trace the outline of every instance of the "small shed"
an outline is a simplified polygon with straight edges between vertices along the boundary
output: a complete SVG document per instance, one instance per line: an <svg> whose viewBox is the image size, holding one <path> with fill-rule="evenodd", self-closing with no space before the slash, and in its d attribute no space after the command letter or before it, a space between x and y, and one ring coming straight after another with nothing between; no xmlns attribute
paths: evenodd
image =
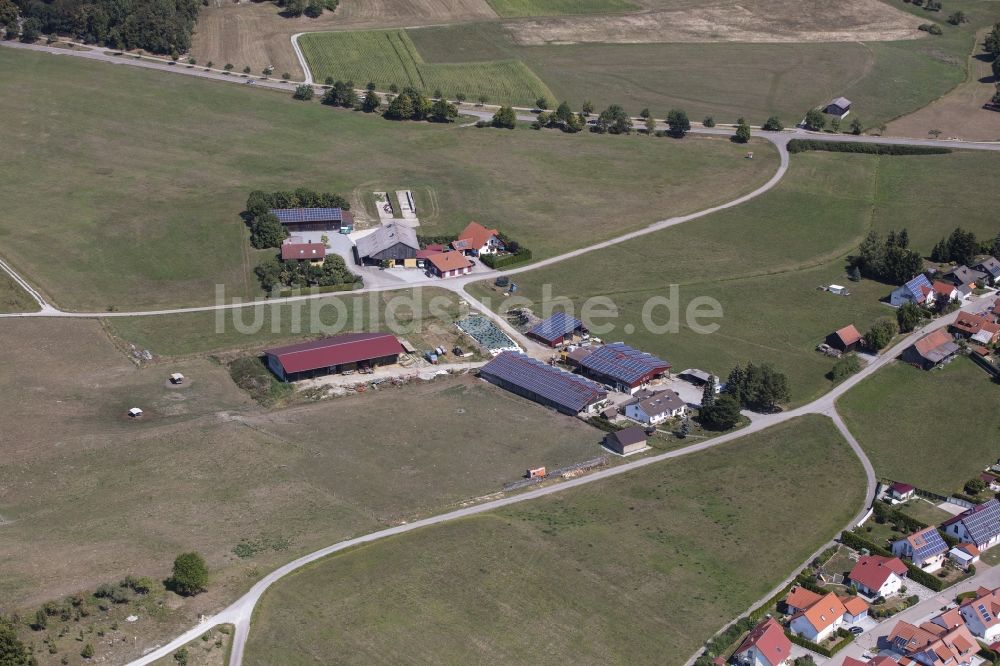
<svg viewBox="0 0 1000 666"><path fill-rule="evenodd" d="M968 543L963 543L951 549L948 554L950 559L958 566L964 570L968 570L968 568L980 560L980 551L974 544Z"/></svg>
<svg viewBox="0 0 1000 666"><path fill-rule="evenodd" d="M128 410L128 415L133 418L140 418L143 414L143 410L137 407L134 407Z"/></svg>
<svg viewBox="0 0 1000 666"><path fill-rule="evenodd" d="M894 500L902 502L908 500L914 496L916 488L912 485L900 482L895 482L890 485L889 491L890 497Z"/></svg>
<svg viewBox="0 0 1000 666"><path fill-rule="evenodd" d="M862 340L862 336L855 326L851 324L836 331L827 336L826 343L832 347L846 353L854 351L860 346Z"/></svg>
<svg viewBox="0 0 1000 666"><path fill-rule="evenodd" d="M171 384L178 385L183 384L185 379L182 373L172 373L169 379Z"/></svg>
<svg viewBox="0 0 1000 666"><path fill-rule="evenodd" d="M839 118L842 118L849 114L852 105L851 101L844 97L839 97L830 101L825 108L825 112L829 115Z"/></svg>
<svg viewBox="0 0 1000 666"><path fill-rule="evenodd" d="M608 434L605 438L604 443L607 448L620 455L628 455L642 450L647 447L647 436L645 430L641 427L637 426L633 426Z"/></svg>

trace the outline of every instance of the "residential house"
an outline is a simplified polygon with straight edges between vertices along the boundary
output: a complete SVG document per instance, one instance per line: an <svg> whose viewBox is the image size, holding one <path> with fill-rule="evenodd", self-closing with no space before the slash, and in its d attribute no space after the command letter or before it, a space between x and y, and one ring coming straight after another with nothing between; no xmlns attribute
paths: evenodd
<svg viewBox="0 0 1000 666"><path fill-rule="evenodd" d="M916 489L912 485L900 482L893 482L889 488L889 494L892 499L898 502L904 502L912 498L915 494Z"/></svg>
<svg viewBox="0 0 1000 666"><path fill-rule="evenodd" d="M293 236L284 240L281 246L281 257L282 261L307 261L313 264L322 264L326 255L326 245L320 242L309 242L302 238L297 236Z"/></svg>
<svg viewBox="0 0 1000 666"><path fill-rule="evenodd" d="M436 276L442 278L454 277L466 274L471 272L473 264L464 254L458 251L452 250L427 257L429 270Z"/></svg>
<svg viewBox="0 0 1000 666"><path fill-rule="evenodd" d="M977 596L962 603L959 610L970 632L990 644L1000 639L1000 592L1000 588L991 590L981 586L976 591Z"/></svg>
<svg viewBox="0 0 1000 666"><path fill-rule="evenodd" d="M935 303L945 302L958 301L963 299L963 295L953 283L944 281L936 280L932 283L933 295Z"/></svg>
<svg viewBox="0 0 1000 666"><path fill-rule="evenodd" d="M986 483L991 491L996 492L1000 492L1000 478L995 473L989 472L984 472L980 474L980 479Z"/></svg>
<svg viewBox="0 0 1000 666"><path fill-rule="evenodd" d="M987 276L986 280L989 285L997 285L1000 280L1000 262L994 257L990 256L972 267L978 271L983 273Z"/></svg>
<svg viewBox="0 0 1000 666"><path fill-rule="evenodd" d="M854 351L858 349L862 342L862 336L855 326L851 324L836 331L827 336L826 343L832 347L846 353Z"/></svg>
<svg viewBox="0 0 1000 666"><path fill-rule="evenodd" d="M898 557L911 560L913 564L927 572L937 571L944 563L945 555L948 551L947 545L935 527L931 526L920 530L904 538L892 542L892 553Z"/></svg>
<svg viewBox="0 0 1000 666"><path fill-rule="evenodd" d="M945 533L957 538L960 542L973 544L981 551L988 549L1000 542L1000 502L995 498L976 506L944 522L941 526Z"/></svg>
<svg viewBox="0 0 1000 666"><path fill-rule="evenodd" d="M926 303L928 296L933 293L932 284L925 274L920 274L891 292L889 302L894 307L899 307L908 302L914 303L918 305L922 305Z"/></svg>
<svg viewBox="0 0 1000 666"><path fill-rule="evenodd" d="M407 225L394 222L390 222L358 238L355 242L355 260L360 265L381 265L386 263L399 266L406 265L407 260L415 261L420 247L415 230Z"/></svg>
<svg viewBox="0 0 1000 666"><path fill-rule="evenodd" d="M869 555L861 557L848 575L850 583L860 594L873 599L880 597L888 598L898 593L903 584L907 571L906 565L897 557L890 558L878 555Z"/></svg>
<svg viewBox="0 0 1000 666"><path fill-rule="evenodd" d="M628 346L621 342L601 346L579 361L582 372L593 379L612 387L616 390L633 394L652 380L667 374L672 366L669 362Z"/></svg>
<svg viewBox="0 0 1000 666"><path fill-rule="evenodd" d="M836 594L831 592L822 597L812 605L794 615L788 625L791 632L813 642L818 643L830 637L838 628L844 624L844 616L847 611L843 604Z"/></svg>
<svg viewBox="0 0 1000 666"><path fill-rule="evenodd" d="M657 425L667 420L685 415L687 409L687 405L674 390L669 389L655 393L645 390L636 393L634 399L625 404L624 412L626 417L648 425Z"/></svg>
<svg viewBox="0 0 1000 666"><path fill-rule="evenodd" d="M499 231L495 229L488 229L476 222L470 222L451 245L453 249L475 256L486 254L492 254L505 248L500 238Z"/></svg>
<svg viewBox="0 0 1000 666"><path fill-rule="evenodd" d="M958 338L973 339L981 344L992 344L1000 340L1000 325L995 322L992 316L988 317L983 315L965 312L960 312L949 328Z"/></svg>
<svg viewBox="0 0 1000 666"><path fill-rule="evenodd" d="M733 661L740 666L781 666L790 662L792 643L785 634L780 624L774 618L768 618L755 626L733 654Z"/></svg>
<svg viewBox="0 0 1000 666"><path fill-rule="evenodd" d="M967 570L978 562L981 554L979 549L975 545L968 543L964 543L952 548L949 552L949 558L958 566L964 570Z"/></svg>
<svg viewBox="0 0 1000 666"><path fill-rule="evenodd" d="M959 265L944 274L944 280L957 286L964 285L974 289L979 280L987 281L988 276L986 273L972 269L963 265Z"/></svg>
<svg viewBox="0 0 1000 666"><path fill-rule="evenodd" d="M647 448L647 436L645 431L642 427L636 426L632 426L608 434L604 439L604 445L612 451L621 455L627 455L641 451Z"/></svg>
<svg viewBox="0 0 1000 666"><path fill-rule="evenodd" d="M949 630L933 622L926 622L918 627L907 622L899 621L885 640L889 649L907 659L923 666L969 666L976 661L976 654L981 647L964 624Z"/></svg>
<svg viewBox="0 0 1000 666"><path fill-rule="evenodd" d="M825 107L825 113L835 117L841 119L848 115L851 109L852 103L850 100L844 97L839 97L830 101Z"/></svg>
<svg viewBox="0 0 1000 666"><path fill-rule="evenodd" d="M527 331L526 335L539 341L550 347L556 347L568 341L572 341L576 335L584 333L586 329L582 321L563 312L557 312Z"/></svg>
<svg viewBox="0 0 1000 666"><path fill-rule="evenodd" d="M950 360L959 352L960 348L955 342L951 334L944 329L938 329L920 339L910 347L904 351L901 357L904 361L923 369L928 370Z"/></svg>
<svg viewBox="0 0 1000 666"><path fill-rule="evenodd" d="M791 588L785 600L785 605L787 614L794 615L803 611L812 606L822 598L821 595L797 584Z"/></svg>

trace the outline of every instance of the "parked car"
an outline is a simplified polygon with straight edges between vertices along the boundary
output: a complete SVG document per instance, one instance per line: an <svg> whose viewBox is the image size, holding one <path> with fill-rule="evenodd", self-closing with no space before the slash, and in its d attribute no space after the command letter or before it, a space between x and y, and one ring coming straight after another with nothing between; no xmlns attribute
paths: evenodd
<svg viewBox="0 0 1000 666"><path fill-rule="evenodd" d="M859 635L863 633L864 629L858 626L853 626L849 628L849 632L854 635Z"/></svg>

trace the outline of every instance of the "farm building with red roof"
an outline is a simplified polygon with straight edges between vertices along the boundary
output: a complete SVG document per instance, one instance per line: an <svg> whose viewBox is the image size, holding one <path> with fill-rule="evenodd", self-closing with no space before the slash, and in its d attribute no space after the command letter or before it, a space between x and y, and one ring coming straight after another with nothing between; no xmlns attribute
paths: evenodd
<svg viewBox="0 0 1000 666"><path fill-rule="evenodd" d="M282 381L291 381L396 363L404 350L394 335L382 333L353 333L345 334L305 343L269 349L264 352L269 367Z"/></svg>

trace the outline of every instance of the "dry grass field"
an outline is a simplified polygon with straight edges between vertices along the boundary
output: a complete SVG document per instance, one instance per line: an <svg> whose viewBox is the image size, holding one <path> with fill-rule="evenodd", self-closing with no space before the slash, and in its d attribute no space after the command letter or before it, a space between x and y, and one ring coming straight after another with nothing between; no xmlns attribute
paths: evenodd
<svg viewBox="0 0 1000 666"><path fill-rule="evenodd" d="M280 8L270 2L252 2L237 4L222 0L216 0L201 10L192 43L191 52L200 62L213 61L218 66L231 62L238 71L247 65L256 73L271 64L276 75L287 72L300 81L304 76L290 43L292 35L301 32L363 28L396 27L495 19L496 14L485 0L345 0L335 13L325 12L321 17L313 19L304 16L296 18L280 16Z"/></svg>
<svg viewBox="0 0 1000 666"><path fill-rule="evenodd" d="M36 301L8 275L4 272L0 271L0 313L37 311L39 309Z"/></svg>
<svg viewBox="0 0 1000 666"><path fill-rule="evenodd" d="M213 573L209 593L187 600L171 597L169 611L133 627L142 643L125 645L112 661L117 664L242 591L272 567L327 543L444 509L466 499L494 492L529 466L567 464L595 456L600 433L580 421L551 412L470 377L445 378L389 389L390 395L365 394L268 412L259 407L232 383L224 367L208 359L173 361L137 368L113 346L97 321L17 320L0 327L0 342L8 352L0 389L4 425L0 443L0 612L18 611L27 618L40 603L116 581L128 574L163 579L176 553L195 549L205 556ZM264 544L244 560L232 552L239 543ZM179 370L190 380L178 389L167 386L167 374ZM124 413L134 405L147 411L141 419L131 420Z"/></svg>
<svg viewBox="0 0 1000 666"><path fill-rule="evenodd" d="M859 41L885 41L916 38L921 35L916 29L920 21L914 16L896 9L878 0L848 0L834 4L817 0L773 0L769 2L738 5L718 0L708 0L676 7L671 3L663 8L635 13L622 13L611 16L595 15L549 17L512 21L506 25L517 43L525 45L588 43L749 42L778 42L793 43Z"/></svg>

